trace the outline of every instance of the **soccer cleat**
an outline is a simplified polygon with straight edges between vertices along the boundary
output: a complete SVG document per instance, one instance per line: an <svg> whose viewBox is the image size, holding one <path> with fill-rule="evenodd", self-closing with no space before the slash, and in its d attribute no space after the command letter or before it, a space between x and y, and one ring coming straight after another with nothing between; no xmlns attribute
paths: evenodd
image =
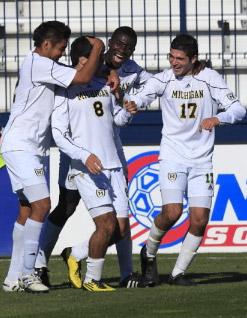
<svg viewBox="0 0 247 318"><path fill-rule="evenodd" d="M11 281L7 279L6 278L2 286L2 287L5 292L21 292L25 290L19 285L19 281Z"/></svg>
<svg viewBox="0 0 247 318"><path fill-rule="evenodd" d="M39 268L35 268L34 275L35 273L35 276L39 277L42 283L43 284L48 287L52 287L51 286L48 273L49 271L46 267L43 267Z"/></svg>
<svg viewBox="0 0 247 318"><path fill-rule="evenodd" d="M70 255L71 255L71 251L72 251L71 247L68 247L64 249L63 250L61 254L61 255L63 259L63 260L66 264L67 266L67 261Z"/></svg>
<svg viewBox="0 0 247 318"><path fill-rule="evenodd" d="M171 285L184 286L196 286L197 284L197 283L191 280L185 276L184 275L182 272L181 274L179 274L174 277L171 274L169 277L167 282L169 282L167 283Z"/></svg>
<svg viewBox="0 0 247 318"><path fill-rule="evenodd" d="M153 287L159 283L158 273L157 266L156 257L148 257L146 251L146 245L144 245L141 250L140 256L141 262L141 267L143 279L143 284L146 285L142 287Z"/></svg>
<svg viewBox="0 0 247 318"><path fill-rule="evenodd" d="M83 289L84 289L91 292L104 292L115 291L115 289L105 283L101 281L96 281L92 279L91 281L86 283L84 282L82 285Z"/></svg>
<svg viewBox="0 0 247 318"><path fill-rule="evenodd" d="M81 272L81 263L79 262L77 262L76 258L71 255L70 255L67 260L68 272L68 276L69 280L75 289L76 288L80 288L82 287Z"/></svg>
<svg viewBox="0 0 247 318"><path fill-rule="evenodd" d="M122 288L131 288L146 287L144 286L143 285L143 278L137 273L131 273L131 274L126 277L126 278L121 281L120 280L119 287Z"/></svg>
<svg viewBox="0 0 247 318"><path fill-rule="evenodd" d="M49 292L49 288L43 284L42 283L40 277L39 277L34 274L29 274L31 275L26 275L21 278L19 282L20 286L24 289L25 292L32 293L47 293Z"/></svg>
<svg viewBox="0 0 247 318"><path fill-rule="evenodd" d="M66 248L62 251L61 255L68 268L68 278L73 287L78 289L81 288L82 288L81 269L81 265L80 261L78 262L75 257L71 255L71 248Z"/></svg>

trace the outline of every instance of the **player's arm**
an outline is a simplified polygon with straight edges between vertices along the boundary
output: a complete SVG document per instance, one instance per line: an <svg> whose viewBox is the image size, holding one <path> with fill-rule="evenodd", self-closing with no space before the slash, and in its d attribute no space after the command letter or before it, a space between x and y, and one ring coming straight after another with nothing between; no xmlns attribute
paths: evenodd
<svg viewBox="0 0 247 318"><path fill-rule="evenodd" d="M89 171L93 174L98 174L102 171L103 167L101 162L99 158L94 154L90 154L90 155L87 159L85 163L86 166Z"/></svg>
<svg viewBox="0 0 247 318"><path fill-rule="evenodd" d="M107 81L107 86L108 84L111 88L111 91L114 92L115 92L116 97L120 96L118 95L119 93L118 92L120 83L120 79L117 72L115 71L117 70L111 69L109 73Z"/></svg>
<svg viewBox="0 0 247 318"><path fill-rule="evenodd" d="M246 107L242 106L237 98L233 93L227 86L221 75L214 71L211 71L212 77L210 83L210 92L212 97L218 105L218 110L224 110L219 113L215 116L218 120L220 124L231 124L240 121L245 117L246 113Z"/></svg>
<svg viewBox="0 0 247 318"><path fill-rule="evenodd" d="M104 46L105 48L103 41L97 38L89 37L87 37L87 38L92 46L92 49L87 62L84 66L84 67L78 70L77 71L72 81L72 84L83 84L87 83L91 80L98 68L98 66L100 59L102 55L102 51L104 51Z"/></svg>
<svg viewBox="0 0 247 318"><path fill-rule="evenodd" d="M126 101L124 102L123 107L116 103L116 99L113 95L112 97L113 111L113 120L115 125L118 126L124 126L130 122L132 120L133 116L137 111L137 107L135 103L131 101L130 102Z"/></svg>
<svg viewBox="0 0 247 318"><path fill-rule="evenodd" d="M213 128L221 124L220 123L220 122L218 118L216 117L213 117L209 118L203 119L200 125L200 130L202 130L202 129L211 131Z"/></svg>
<svg viewBox="0 0 247 318"><path fill-rule="evenodd" d="M137 89L138 92L140 92L140 91L148 80L153 76L153 74L148 72L144 70L139 66L137 67L139 67L138 71L138 75L134 83L134 88Z"/></svg>
<svg viewBox="0 0 247 318"><path fill-rule="evenodd" d="M68 99L66 96L66 89L58 89L55 99L55 103L51 119L52 132L53 136L55 142L62 152L66 154L72 159L81 160L84 164L91 153L85 149L75 143L71 137L70 128L70 123L68 109Z"/></svg>
<svg viewBox="0 0 247 318"><path fill-rule="evenodd" d="M136 94L131 95L126 94L124 97L124 100L131 101L133 101L136 105L138 110L144 108L152 103L157 97L162 95L164 90L165 84L163 81L163 77L162 73L160 73L153 76L145 82L145 85L144 85L142 90Z"/></svg>

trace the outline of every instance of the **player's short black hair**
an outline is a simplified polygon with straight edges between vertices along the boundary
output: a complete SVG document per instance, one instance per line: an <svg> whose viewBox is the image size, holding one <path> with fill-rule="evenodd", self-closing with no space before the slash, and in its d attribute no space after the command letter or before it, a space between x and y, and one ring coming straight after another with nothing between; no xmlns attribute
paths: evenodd
<svg viewBox="0 0 247 318"><path fill-rule="evenodd" d="M129 36L133 41L135 46L137 42L137 35L133 28L132 28L128 26L122 26L114 30L113 35L112 33L111 39L113 40L117 37L123 34Z"/></svg>
<svg viewBox="0 0 247 318"><path fill-rule="evenodd" d="M63 40L68 40L71 34L71 30L70 27L59 21L48 21L42 23L35 29L33 34L34 46L39 47L40 47L43 41L45 40L49 40L53 43L55 44Z"/></svg>
<svg viewBox="0 0 247 318"><path fill-rule="evenodd" d="M194 57L195 55L198 56L198 43L196 39L192 36L188 34L179 34L172 40L170 48L173 49L180 50L186 53L186 55L190 58Z"/></svg>
<svg viewBox="0 0 247 318"><path fill-rule="evenodd" d="M92 46L89 41L85 36L82 36L77 38L72 42L71 46L70 55L72 63L72 66L74 66L78 64L79 60L80 57L84 57L88 58L91 52L92 48Z"/></svg>

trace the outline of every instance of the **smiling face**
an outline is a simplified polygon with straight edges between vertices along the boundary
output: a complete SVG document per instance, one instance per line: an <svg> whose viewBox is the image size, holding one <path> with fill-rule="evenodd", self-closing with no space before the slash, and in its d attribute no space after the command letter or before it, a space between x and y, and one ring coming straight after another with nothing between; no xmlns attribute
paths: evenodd
<svg viewBox="0 0 247 318"><path fill-rule="evenodd" d="M129 36L126 34L122 33L117 35L113 38L109 40L109 48L105 55L105 61L114 68L118 68L127 60L128 60L133 53L135 49L135 40L133 39Z"/></svg>
<svg viewBox="0 0 247 318"><path fill-rule="evenodd" d="M195 61L196 63L197 58L196 56L192 57L193 58L188 57L184 51L175 49L171 49L169 55L169 61L174 74L177 77L183 76L191 74L194 66Z"/></svg>

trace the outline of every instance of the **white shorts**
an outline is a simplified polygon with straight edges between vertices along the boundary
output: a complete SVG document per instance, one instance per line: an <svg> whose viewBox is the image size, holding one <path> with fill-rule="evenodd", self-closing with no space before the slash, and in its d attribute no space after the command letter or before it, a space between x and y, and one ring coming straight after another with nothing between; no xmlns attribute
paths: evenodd
<svg viewBox="0 0 247 318"><path fill-rule="evenodd" d="M177 163L164 160L160 160L160 184L162 199L162 204L175 203L183 203L183 196L186 195L191 202L200 202L200 206L204 207L208 207L208 205L211 205L211 199L214 193L213 175L212 168L210 167L199 168L195 167L190 167Z"/></svg>
<svg viewBox="0 0 247 318"><path fill-rule="evenodd" d="M92 218L107 213L105 212L115 211L118 217L128 217L128 205L127 186L126 179L123 172L122 168L117 169L105 170L99 175L90 174L86 171L82 172L72 170L73 176L69 176L74 179L77 187L80 193L82 199L90 214Z"/></svg>
<svg viewBox="0 0 247 318"><path fill-rule="evenodd" d="M30 197L28 194L29 190L25 191L25 197L26 197L30 203L39 200L49 197L49 189L48 185L49 175L49 157L44 157L32 154L25 151L12 151L3 153L2 155L6 163L6 165L11 182L13 191L18 192L24 189L30 189L31 191ZM34 194L35 190L35 186L38 186L39 192ZM40 193L40 188L42 190ZM32 198L35 196L35 199ZM39 186L42 185L42 187Z"/></svg>

